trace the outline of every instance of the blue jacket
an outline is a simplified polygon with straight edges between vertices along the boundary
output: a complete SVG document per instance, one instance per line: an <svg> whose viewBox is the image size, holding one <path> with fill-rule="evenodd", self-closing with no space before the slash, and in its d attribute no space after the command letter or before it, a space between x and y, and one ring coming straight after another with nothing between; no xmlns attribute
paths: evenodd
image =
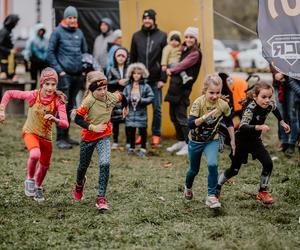
<svg viewBox="0 0 300 250"><path fill-rule="evenodd" d="M49 65L57 71L57 73L65 72L72 75L81 74L82 70L82 54L87 52L87 46L86 41L82 32L79 28L72 29L67 27L61 23L55 29L51 35L48 48L47 55L47 61Z"/></svg>

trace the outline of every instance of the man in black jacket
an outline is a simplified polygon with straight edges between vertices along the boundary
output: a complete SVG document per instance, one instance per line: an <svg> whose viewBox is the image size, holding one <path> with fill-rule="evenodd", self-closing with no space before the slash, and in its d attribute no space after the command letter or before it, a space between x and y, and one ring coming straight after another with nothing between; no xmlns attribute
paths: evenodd
<svg viewBox="0 0 300 250"><path fill-rule="evenodd" d="M143 16L143 25L141 29L133 34L131 45L130 55L130 59L131 63L140 62L144 64L149 71L150 74L148 79L148 83L151 87L154 93L153 110L152 133L152 146L158 146L160 142L161 130L161 118L162 114L161 110L162 102L162 88L164 85L160 64L162 55L162 51L164 47L167 43L167 35L163 32L158 29L155 21L156 19L156 12L151 9L144 11Z"/></svg>
<svg viewBox="0 0 300 250"><path fill-rule="evenodd" d="M12 78L14 74L14 72L9 72L8 67L8 58L10 54L15 54L15 50L13 48L14 46L11 38L12 34L11 35L12 31L17 24L19 20L19 16L17 15L13 14L9 15L5 18L3 27L0 31L0 62L1 72L3 72L5 76L2 78Z"/></svg>

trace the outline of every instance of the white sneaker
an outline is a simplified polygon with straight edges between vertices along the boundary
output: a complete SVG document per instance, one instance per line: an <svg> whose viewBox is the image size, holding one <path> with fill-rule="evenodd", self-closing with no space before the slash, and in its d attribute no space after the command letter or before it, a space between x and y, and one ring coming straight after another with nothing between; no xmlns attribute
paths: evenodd
<svg viewBox="0 0 300 250"><path fill-rule="evenodd" d="M209 195L211 196L207 196L205 204L209 207L212 208L219 208L221 207L221 203L220 203L218 198L214 195Z"/></svg>
<svg viewBox="0 0 300 250"><path fill-rule="evenodd" d="M187 145L184 141L185 145L175 154L179 156L187 155L188 153L188 143Z"/></svg>
<svg viewBox="0 0 300 250"><path fill-rule="evenodd" d="M25 185L25 190L24 188L25 194L26 196L30 197L34 197L35 195L35 180L33 179L26 179L24 183Z"/></svg>
<svg viewBox="0 0 300 250"><path fill-rule="evenodd" d="M186 143L185 141L178 141L178 142L174 144L166 149L168 152L172 152L180 150Z"/></svg>
<svg viewBox="0 0 300 250"><path fill-rule="evenodd" d="M111 149L114 150L118 149L118 143L112 143Z"/></svg>

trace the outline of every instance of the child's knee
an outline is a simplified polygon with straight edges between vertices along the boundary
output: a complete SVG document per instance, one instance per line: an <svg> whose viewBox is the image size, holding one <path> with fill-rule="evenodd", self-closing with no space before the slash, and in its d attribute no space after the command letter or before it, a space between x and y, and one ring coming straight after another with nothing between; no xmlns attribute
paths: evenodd
<svg viewBox="0 0 300 250"><path fill-rule="evenodd" d="M41 155L41 153L39 148L33 148L32 150L31 148L29 155L30 155L30 159L32 160L36 160L36 161L40 159Z"/></svg>

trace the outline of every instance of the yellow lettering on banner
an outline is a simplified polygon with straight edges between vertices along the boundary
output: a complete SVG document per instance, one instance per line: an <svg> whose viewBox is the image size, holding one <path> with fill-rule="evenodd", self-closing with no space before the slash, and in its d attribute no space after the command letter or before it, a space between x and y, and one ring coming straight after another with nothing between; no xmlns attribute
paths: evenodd
<svg viewBox="0 0 300 250"><path fill-rule="evenodd" d="M295 0L296 4L294 8L290 8L288 1L289 0L281 0L281 1L283 8L284 11L287 15L292 16L296 16L300 14L300 0Z"/></svg>
<svg viewBox="0 0 300 250"><path fill-rule="evenodd" d="M296 3L294 8L291 8L289 3L288 0L281 0L281 4L286 15L291 16L296 16L300 14L300 0L295 0ZM270 14L272 17L274 19L278 17L278 13L275 7L275 0L268 0L268 7Z"/></svg>
<svg viewBox="0 0 300 250"><path fill-rule="evenodd" d="M274 20L278 15L278 14L275 7L275 0L268 0L268 8L271 15Z"/></svg>

